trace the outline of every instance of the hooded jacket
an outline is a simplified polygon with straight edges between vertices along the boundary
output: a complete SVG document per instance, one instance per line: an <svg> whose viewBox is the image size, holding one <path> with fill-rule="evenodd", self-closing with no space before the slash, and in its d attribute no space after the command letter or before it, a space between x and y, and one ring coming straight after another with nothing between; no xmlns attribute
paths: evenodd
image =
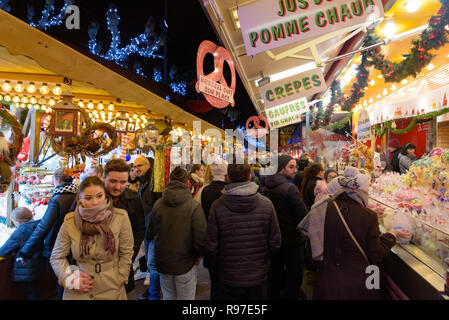
<svg viewBox="0 0 449 320"><path fill-rule="evenodd" d="M148 239L150 242L154 237L155 245L155 261L157 270L161 273L171 275L180 275L188 272L193 266L198 258L203 255L203 242L207 226L205 216L200 204L192 198L188 185L178 181L170 181L163 193L161 198L155 202L150 220Z"/></svg>
<svg viewBox="0 0 449 320"><path fill-rule="evenodd" d="M416 156L412 155L404 155L401 153L400 152L398 157L399 161L399 165L400 173L402 174L406 174L412 164L415 160L417 160Z"/></svg>
<svg viewBox="0 0 449 320"><path fill-rule="evenodd" d="M40 245L43 240L44 242L43 256L49 258L53 249L57 236L66 214L71 211L71 208L76 196L78 189L75 184L63 183L55 188L55 193L50 200L46 211L43 217L28 240L19 253L22 257L30 258Z"/></svg>
<svg viewBox="0 0 449 320"><path fill-rule="evenodd" d="M233 183L225 186L222 196L214 202L210 210L205 246L206 254L212 264L218 263L220 282L231 287L253 287L264 283L267 279L270 251L277 251L281 244L281 236L273 205L269 199L259 194L257 184L249 182Z"/></svg>
<svg viewBox="0 0 449 320"><path fill-rule="evenodd" d="M18 261L14 261L13 274L14 272L14 281L30 281L37 280L44 273L46 265L44 257L42 255L42 243L39 243L29 260L24 264ZM16 253L19 249L23 247L39 223L39 220L35 221L30 221L22 224L14 231L10 237L0 249L0 257L8 257Z"/></svg>
<svg viewBox="0 0 449 320"><path fill-rule="evenodd" d="M288 181L286 177L279 173L268 177L267 175L265 187L265 195L270 199L274 206L282 235L282 245L293 246L302 245L303 241L296 227L307 214L307 209L300 195L298 188L293 184Z"/></svg>
<svg viewBox="0 0 449 320"><path fill-rule="evenodd" d="M151 214L152 208L156 200L160 198L161 193L157 193L153 191L154 187L154 182L151 167L144 176L137 178L140 183L138 191L139 196L142 201L144 211L144 215L146 216Z"/></svg>
<svg viewBox="0 0 449 320"><path fill-rule="evenodd" d="M399 155L402 148L398 148L394 151L393 151L390 162L391 166L393 171L396 172L400 173L399 160Z"/></svg>

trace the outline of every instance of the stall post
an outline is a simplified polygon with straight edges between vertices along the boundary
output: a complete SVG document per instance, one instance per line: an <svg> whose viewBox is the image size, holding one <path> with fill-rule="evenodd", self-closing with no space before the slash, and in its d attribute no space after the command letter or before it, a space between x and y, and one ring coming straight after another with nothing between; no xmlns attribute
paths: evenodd
<svg viewBox="0 0 449 320"><path fill-rule="evenodd" d="M30 122L31 120L30 127L30 144L29 157L30 161L31 161L37 158L39 152L40 132L40 112L35 108L29 111L32 112Z"/></svg>
<svg viewBox="0 0 449 320"><path fill-rule="evenodd" d="M310 122L310 111L307 111L306 114L306 126L305 139L306 153L309 154L309 140Z"/></svg>

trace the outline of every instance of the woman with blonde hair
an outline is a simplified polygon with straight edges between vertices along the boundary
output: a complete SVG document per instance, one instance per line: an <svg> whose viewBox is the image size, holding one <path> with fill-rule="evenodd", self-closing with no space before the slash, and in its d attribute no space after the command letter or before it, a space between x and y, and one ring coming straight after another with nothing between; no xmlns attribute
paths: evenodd
<svg viewBox="0 0 449 320"><path fill-rule="evenodd" d="M114 207L111 199L107 197L104 184L97 176L85 178L80 185L80 199L74 212L68 213L60 230L50 259L51 264L60 283L64 288L63 300L123 300L127 299L125 288L129 275L133 253L134 240L131 225L126 211ZM70 254L76 261L76 266L71 266L66 257Z"/></svg>

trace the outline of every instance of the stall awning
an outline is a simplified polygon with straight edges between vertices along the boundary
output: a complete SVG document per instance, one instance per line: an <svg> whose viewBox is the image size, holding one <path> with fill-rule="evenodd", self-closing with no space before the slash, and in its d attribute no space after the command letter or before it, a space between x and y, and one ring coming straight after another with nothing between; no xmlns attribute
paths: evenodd
<svg viewBox="0 0 449 320"><path fill-rule="evenodd" d="M107 95L115 97L141 108L143 107L152 112L168 116L176 122L184 123L189 127L193 126L193 121L201 121L202 129L213 128L224 132L220 129L189 113L146 88L114 71L97 61L81 53L46 34L34 28L17 18L5 12L0 9L0 28L2 35L0 39L0 46L6 49L8 54L15 57L11 62L0 65L0 72L8 72L36 74L51 76L57 76L69 78L73 81L74 91L84 91L90 94ZM5 62L0 59L0 63Z"/></svg>

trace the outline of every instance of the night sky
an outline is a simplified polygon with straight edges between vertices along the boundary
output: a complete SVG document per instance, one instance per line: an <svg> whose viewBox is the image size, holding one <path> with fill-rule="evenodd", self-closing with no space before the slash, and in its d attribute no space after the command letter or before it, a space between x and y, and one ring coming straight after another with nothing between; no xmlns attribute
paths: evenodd
<svg viewBox="0 0 449 320"><path fill-rule="evenodd" d="M109 47L110 39L110 33L107 28L106 15L110 2L117 6L120 19L119 27L121 38L121 46L128 44L130 39L144 32L146 22L149 16L153 16L156 20L156 31L162 31L162 26L164 19L164 0L152 0L148 1L134 0L122 1L88 0L75 0L75 4L80 8L81 26L80 30L67 30L64 25L50 28L46 32L57 39L85 53L88 51L89 36L87 31L90 23L93 19L101 25L97 37L102 47L102 53L106 52ZM215 43L220 43L206 15L197 0L175 1L166 0L169 4L167 21L168 27L168 70L175 64L178 70L177 77L192 83L196 78L196 55L199 44L204 40L210 40ZM194 113L187 107L182 107L187 111L219 127L229 128L238 125L244 125L248 117L257 114L239 78L237 78L235 101L239 116L232 124L222 110L214 109L205 113ZM32 4L36 13L35 19L40 16L45 4L44 0L29 1L21 0L10 0L11 9L10 13L27 22L27 4ZM144 72L152 79L154 65L160 65L162 70L163 59L145 59L136 55L130 57L128 66L131 70L135 60L138 60ZM195 92L192 85L188 85L187 90L187 100L205 100L202 96ZM213 70L213 59L205 61L205 74ZM63 0L55 0L56 13L63 6ZM230 72L225 72L225 76L230 83ZM163 54L163 47L158 53Z"/></svg>

